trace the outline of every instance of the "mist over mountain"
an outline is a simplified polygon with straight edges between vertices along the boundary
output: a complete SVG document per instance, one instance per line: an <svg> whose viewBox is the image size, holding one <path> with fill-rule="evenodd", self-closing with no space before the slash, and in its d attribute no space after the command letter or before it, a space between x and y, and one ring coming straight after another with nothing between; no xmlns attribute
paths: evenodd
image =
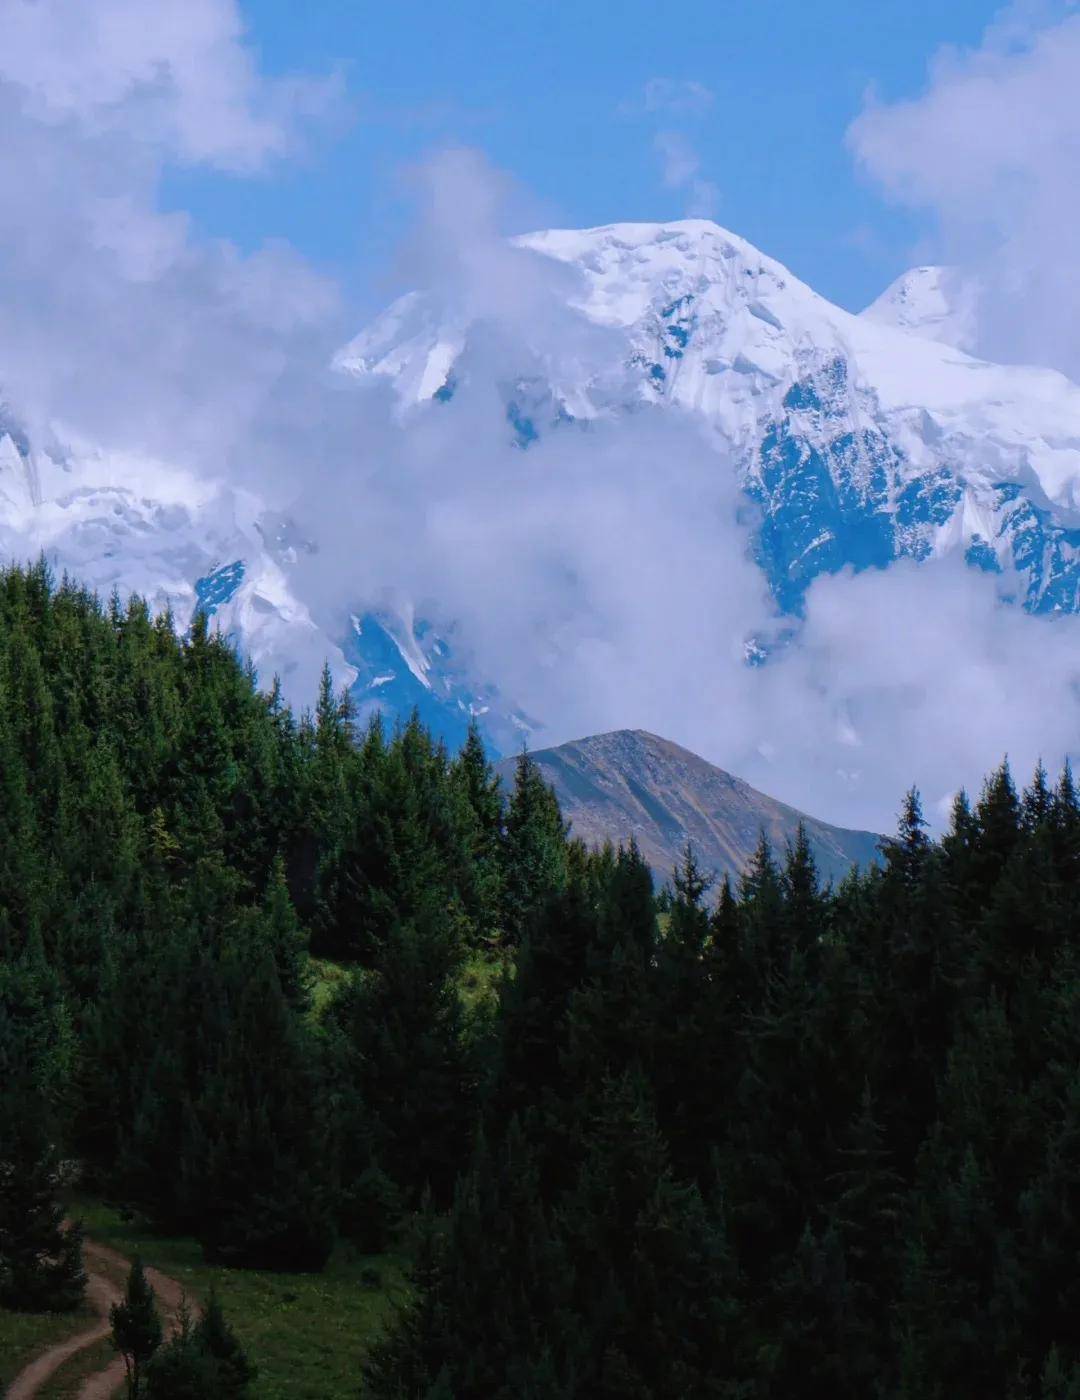
<svg viewBox="0 0 1080 1400"><path fill-rule="evenodd" d="M495 754L598 730L643 727L668 735L792 803L852 825L887 828L895 792L919 780L936 815L1007 749L1023 767L1067 754L1076 730L1074 616L1080 606L1080 390L1055 370L987 364L958 349L973 311L943 269L917 268L858 317L834 306L750 244L706 220L542 232L507 241L444 214L428 229L430 286L408 293L311 372L316 337L290 329L279 336L281 391L220 456L109 445L9 399L0 428L0 545L9 557L45 554L98 589L139 590L183 625L200 608L297 701L324 658L362 713L404 717L414 709L454 746L475 716ZM462 197L486 175L471 157L453 156L430 175ZM1039 671L1046 708L1025 705L1032 671Z"/></svg>

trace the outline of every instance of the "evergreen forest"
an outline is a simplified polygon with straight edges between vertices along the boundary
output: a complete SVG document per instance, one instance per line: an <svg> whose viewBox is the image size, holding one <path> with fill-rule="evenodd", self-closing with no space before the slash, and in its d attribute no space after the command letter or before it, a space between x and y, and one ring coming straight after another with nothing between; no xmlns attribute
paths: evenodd
<svg viewBox="0 0 1080 1400"><path fill-rule="evenodd" d="M959 794L946 835L933 840L912 791L877 865L824 887L805 838L778 852L763 843L740 882L714 885L690 852L662 891L634 846L590 851L574 839L527 753L503 793L475 729L459 754L448 753L419 723L362 725L324 672L314 712L295 715L197 614L187 635L138 599L101 601L41 564L0 572L0 1308L29 1314L75 1307L85 1284L80 1227L68 1222L72 1187L121 1204L158 1231L195 1238L207 1259L233 1268L319 1272L339 1250L405 1252L410 1276L355 1377L355 1395L380 1400L892 1400L1080 1400L1080 797L1069 770L1016 783L1003 765L974 800ZM250 1373L214 1303L154 1363L160 1376L192 1359L207 1380L159 1394L244 1394ZM151 1313L134 1276L125 1308Z"/></svg>

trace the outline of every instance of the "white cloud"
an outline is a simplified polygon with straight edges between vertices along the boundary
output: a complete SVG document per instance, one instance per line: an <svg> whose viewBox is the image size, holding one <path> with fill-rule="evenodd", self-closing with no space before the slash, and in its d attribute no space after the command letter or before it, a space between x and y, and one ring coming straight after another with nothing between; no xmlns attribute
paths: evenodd
<svg viewBox="0 0 1080 1400"><path fill-rule="evenodd" d="M990 27L977 49L943 49L931 64L925 91L917 97L884 104L872 97L849 131L849 143L860 165L894 201L932 213L936 221L936 252L940 259L965 269L981 291L980 348L988 357L1048 364L1080 376L1080 286L1075 275L1080 256L1080 17L1070 7L1025 6L1011 7Z"/></svg>
<svg viewBox="0 0 1080 1400"><path fill-rule="evenodd" d="M668 187L677 188L689 184L697 175L700 168L700 160L685 136L680 133L672 131L661 131L654 139L654 146L662 162L662 174L664 182Z"/></svg>
<svg viewBox="0 0 1080 1400"><path fill-rule="evenodd" d="M662 77L653 77L646 82L643 95L643 107L646 112L661 112L686 116L702 116L711 108L715 95L707 86L697 80L674 80Z"/></svg>
<svg viewBox="0 0 1080 1400"><path fill-rule="evenodd" d="M157 0L152 13L128 0L71 5L58 0L7 0L0 53L0 187L18 194L0 201L0 386L32 428L59 418L103 442L221 467L227 464L286 362L310 334L333 340L336 290L287 250L268 246L247 259L227 244L196 241L185 215L160 211L158 183L168 161L201 159L232 168L251 169L291 144L297 108L258 74L243 41L232 0Z"/></svg>
<svg viewBox="0 0 1080 1400"><path fill-rule="evenodd" d="M711 182L700 175L701 164L699 156L686 136L678 131L666 130L655 134L653 145L661 161L663 183L670 189L685 191L687 199L684 215L691 218L711 218L715 215L719 197L718 188Z"/></svg>
<svg viewBox="0 0 1080 1400"><path fill-rule="evenodd" d="M335 82L298 77L272 82L261 76L246 45L236 0L155 0L151 9L140 0L4 0L0 79L22 91L31 110L44 120L57 123L73 120L89 131L120 130L188 162L205 162L235 171L249 171L294 147L299 122L324 112L341 95Z"/></svg>
<svg viewBox="0 0 1080 1400"><path fill-rule="evenodd" d="M718 185L702 175L702 161L697 144L689 134L709 112L714 103L714 93L701 81L689 79L678 80L659 76L648 79L640 96L621 105L619 109L624 116L647 116L652 126L661 118L664 124L652 132L651 147L660 162L661 181L668 190L681 191L685 197L681 216L692 218L714 218L719 201Z"/></svg>

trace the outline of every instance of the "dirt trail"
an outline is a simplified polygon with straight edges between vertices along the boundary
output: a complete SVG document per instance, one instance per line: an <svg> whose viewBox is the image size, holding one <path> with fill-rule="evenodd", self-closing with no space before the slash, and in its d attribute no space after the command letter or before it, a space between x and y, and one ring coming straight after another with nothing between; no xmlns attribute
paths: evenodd
<svg viewBox="0 0 1080 1400"><path fill-rule="evenodd" d="M109 1317L110 1306L122 1300L122 1291L117 1281L127 1275L132 1260L109 1247L87 1239L84 1245L84 1261L88 1276L86 1300L98 1316L98 1321L86 1330L46 1350L26 1366L5 1391L5 1400L33 1400L43 1386L71 1357L109 1335L111 1328ZM101 1371L87 1378L78 1392L79 1400L111 1400L126 1379L123 1359L118 1355ZM146 1276L155 1293L167 1332L174 1326L185 1293L180 1284L155 1269L146 1267Z"/></svg>
<svg viewBox="0 0 1080 1400"><path fill-rule="evenodd" d="M37 1357L21 1371L6 1391L6 1400L29 1400L36 1395L41 1387L70 1357L108 1335L110 1328L108 1317L110 1305L120 1300L120 1293L105 1277L89 1272L86 1294L86 1301L98 1315L98 1321L88 1329L50 1348Z"/></svg>

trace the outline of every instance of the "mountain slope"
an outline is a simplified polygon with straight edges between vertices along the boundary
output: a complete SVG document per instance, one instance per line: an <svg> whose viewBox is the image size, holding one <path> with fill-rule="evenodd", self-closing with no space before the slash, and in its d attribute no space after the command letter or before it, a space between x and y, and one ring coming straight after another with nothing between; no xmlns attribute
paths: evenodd
<svg viewBox="0 0 1080 1400"><path fill-rule="evenodd" d="M619 843L634 838L661 883L680 861L689 840L703 869L737 876L744 869L764 830L775 852L782 853L803 821L822 875L838 880L855 864L865 866L876 859L878 838L871 833L837 828L799 813L674 743L641 730L623 730L581 739L531 755L557 796L574 834L590 844ZM504 760L498 767L508 783L512 778L514 760Z"/></svg>

